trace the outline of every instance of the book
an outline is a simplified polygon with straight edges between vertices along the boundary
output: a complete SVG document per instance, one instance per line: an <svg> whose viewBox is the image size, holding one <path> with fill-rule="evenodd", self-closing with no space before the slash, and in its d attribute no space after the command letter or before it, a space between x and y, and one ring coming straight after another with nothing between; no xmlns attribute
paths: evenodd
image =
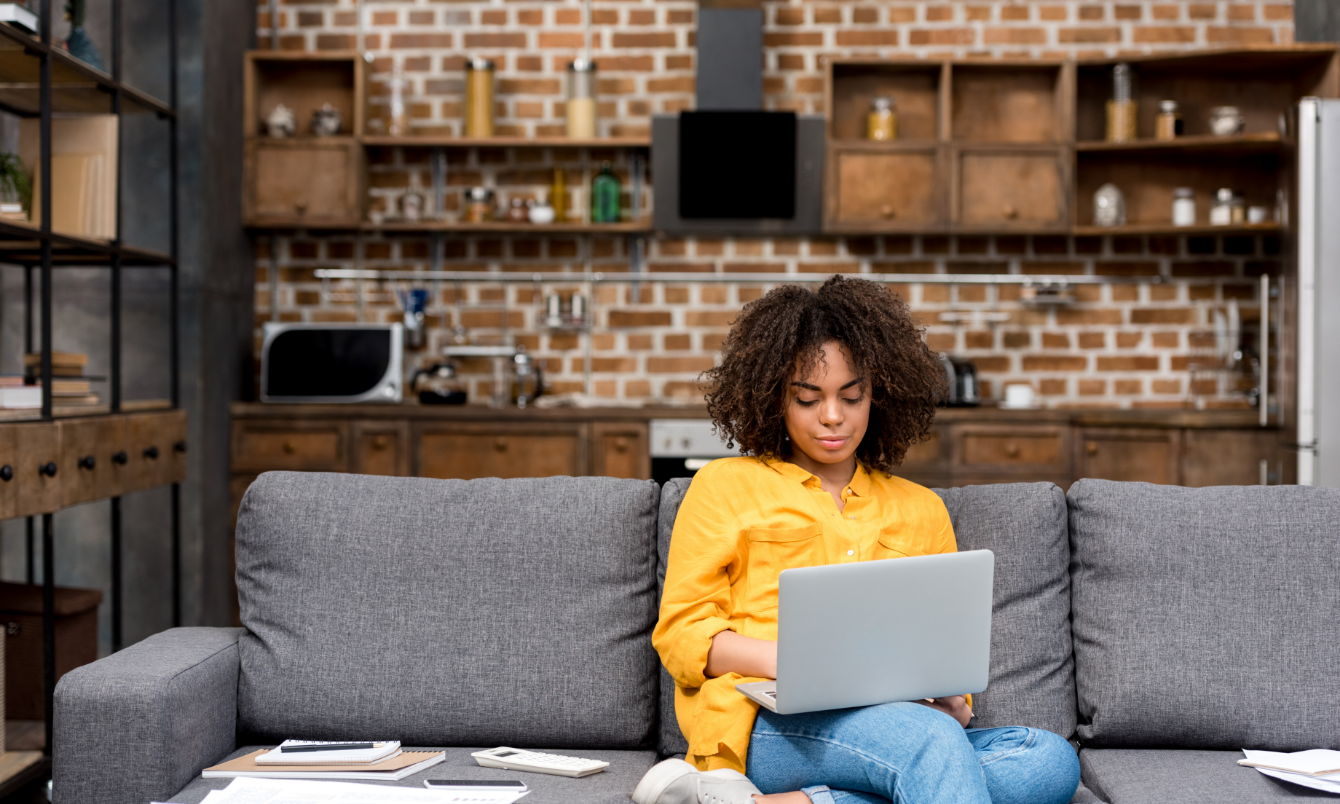
<svg viewBox="0 0 1340 804"><path fill-rule="evenodd" d="M53 405L58 405L64 407L95 406L100 404L100 397L96 394L65 396L53 394Z"/></svg>
<svg viewBox="0 0 1340 804"><path fill-rule="evenodd" d="M1314 749L1290 753L1244 750L1245 759L1239 760L1237 764L1250 767L1264 768L1298 774L1321 777L1336 775L1336 781L1340 781L1340 751L1325 749Z"/></svg>
<svg viewBox="0 0 1340 804"><path fill-rule="evenodd" d="M26 384L26 378L22 375L0 375L0 387L19 387Z"/></svg>
<svg viewBox="0 0 1340 804"><path fill-rule="evenodd" d="M77 353L52 351L52 367L73 367L81 369L86 368L89 356L85 353ZM24 358L24 368L41 367L41 353L25 353Z"/></svg>
<svg viewBox="0 0 1340 804"><path fill-rule="evenodd" d="M91 382L87 379L69 379L53 378L52 383L52 392L53 396L83 396L91 393Z"/></svg>
<svg viewBox="0 0 1340 804"><path fill-rule="evenodd" d="M396 741L383 741L374 743L374 747L367 749L325 751L283 752L282 748L296 746L318 746L324 744L340 744L327 741L314 741L286 740L278 747L258 757L256 761L258 765L359 765L366 766L394 756L400 753L400 743Z"/></svg>
<svg viewBox="0 0 1340 804"><path fill-rule="evenodd" d="M11 386L7 387L0 387L0 409L31 409L42 408L42 389L38 386Z"/></svg>
<svg viewBox="0 0 1340 804"><path fill-rule="evenodd" d="M36 34L38 30L38 17L22 3L8 2L10 3L0 3L0 22L7 22L31 34Z"/></svg>
<svg viewBox="0 0 1340 804"><path fill-rule="evenodd" d="M281 768L273 765L257 765L256 758L267 753L268 749L260 749L248 755L204 769L201 778L249 778L294 779L371 780L398 781L445 760L445 752L401 752L397 755L375 763L355 766L305 765L289 765Z"/></svg>

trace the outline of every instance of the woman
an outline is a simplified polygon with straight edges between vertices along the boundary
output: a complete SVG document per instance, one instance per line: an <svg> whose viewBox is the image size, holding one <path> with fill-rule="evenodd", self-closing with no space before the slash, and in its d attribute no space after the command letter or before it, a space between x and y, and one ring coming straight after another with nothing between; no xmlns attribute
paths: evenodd
<svg viewBox="0 0 1340 804"><path fill-rule="evenodd" d="M761 709L733 688L739 683L775 678L778 575L785 568L955 552L953 528L943 503L932 491L890 475L912 445L927 437L944 384L939 363L923 343L907 305L877 283L834 276L816 291L796 286L779 287L745 307L723 344L721 365L706 373L708 410L719 432L747 456L715 461L697 473L677 514L654 645L676 683L676 716L689 745L687 761L669 759L650 769L631 798L638 804L870 804L943 802L1065 804L1077 788L1079 774L1075 751L1058 735L1030 728L966 729L972 716L970 696L782 716Z"/></svg>

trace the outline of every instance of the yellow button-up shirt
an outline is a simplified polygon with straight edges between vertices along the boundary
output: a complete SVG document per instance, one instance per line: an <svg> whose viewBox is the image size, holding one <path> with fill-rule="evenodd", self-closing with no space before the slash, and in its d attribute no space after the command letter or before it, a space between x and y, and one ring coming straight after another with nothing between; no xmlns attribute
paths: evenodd
<svg viewBox="0 0 1340 804"><path fill-rule="evenodd" d="M711 462L696 474L681 504L674 527L658 624L652 642L676 684L676 717L688 743L688 760L702 770L730 768L743 772L758 705L734 689L736 684L759 680L732 673L708 679L704 673L712 637L726 629L757 639L777 640L778 584L782 569L954 552L956 544L950 519L941 499L928 489L896 477L869 473L860 466L841 496L845 504L841 512L816 476L793 464L774 459L730 458Z"/></svg>

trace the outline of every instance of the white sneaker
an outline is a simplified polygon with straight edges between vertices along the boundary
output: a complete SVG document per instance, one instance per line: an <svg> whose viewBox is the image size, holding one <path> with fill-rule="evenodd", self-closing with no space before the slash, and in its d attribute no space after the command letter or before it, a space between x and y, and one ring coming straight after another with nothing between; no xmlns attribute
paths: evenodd
<svg viewBox="0 0 1340 804"><path fill-rule="evenodd" d="M762 794L760 790L741 773L729 769L701 772L685 761L677 759L667 759L654 766L644 776L631 796L633 804L753 804L753 796Z"/></svg>

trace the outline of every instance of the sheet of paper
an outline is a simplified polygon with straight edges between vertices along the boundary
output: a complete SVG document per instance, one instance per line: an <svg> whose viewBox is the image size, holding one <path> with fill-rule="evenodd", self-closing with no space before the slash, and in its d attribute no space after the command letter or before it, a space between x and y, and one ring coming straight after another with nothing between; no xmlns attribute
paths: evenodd
<svg viewBox="0 0 1340 804"><path fill-rule="evenodd" d="M208 804L325 804L332 801L341 804L511 804L526 794L508 790L452 792L421 787L389 786L383 784L252 778L236 778L225 789L211 792Z"/></svg>
<svg viewBox="0 0 1340 804"><path fill-rule="evenodd" d="M1289 753L1243 749L1245 760L1253 766L1262 766L1277 770L1303 774L1318 774L1331 778L1340 777L1340 751L1325 749L1314 749Z"/></svg>
<svg viewBox="0 0 1340 804"><path fill-rule="evenodd" d="M1257 767L1256 769L1263 774L1290 783L1323 791L1340 796L1340 781L1330 781L1323 778Z"/></svg>

